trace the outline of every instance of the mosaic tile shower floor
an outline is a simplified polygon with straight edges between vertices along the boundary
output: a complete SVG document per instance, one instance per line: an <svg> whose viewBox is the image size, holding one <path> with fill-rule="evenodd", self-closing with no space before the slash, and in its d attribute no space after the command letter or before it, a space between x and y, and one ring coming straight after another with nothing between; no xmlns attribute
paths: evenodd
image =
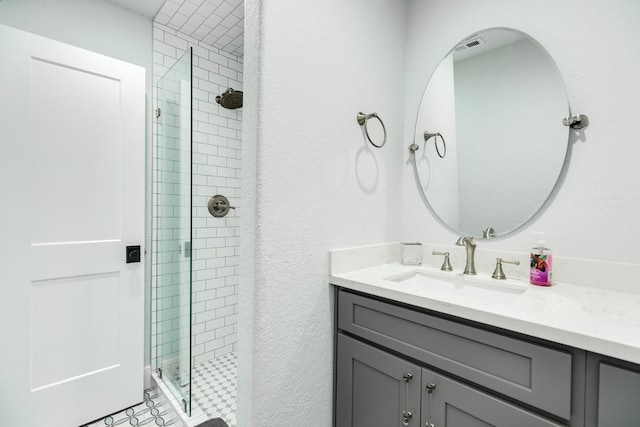
<svg viewBox="0 0 640 427"><path fill-rule="evenodd" d="M81 427L94 427L117 426L182 426L182 422L170 404L156 389L152 388L144 392L144 401L140 404Z"/></svg>
<svg viewBox="0 0 640 427"><path fill-rule="evenodd" d="M192 373L192 396L194 401L206 414L208 419L220 417L225 420L230 427L237 427L236 414L237 380L237 361L235 352L233 352L194 367Z"/></svg>

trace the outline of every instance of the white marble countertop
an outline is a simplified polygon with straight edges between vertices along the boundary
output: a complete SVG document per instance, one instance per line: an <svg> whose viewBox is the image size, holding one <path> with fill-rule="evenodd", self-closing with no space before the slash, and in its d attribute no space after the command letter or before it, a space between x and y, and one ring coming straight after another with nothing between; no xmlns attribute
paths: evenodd
<svg viewBox="0 0 640 427"><path fill-rule="evenodd" d="M502 286L522 287L525 291L510 302L502 302L476 298L464 298L430 290L427 286L405 284L385 279L415 270L424 271L432 275L457 274L442 272L436 267L402 265L398 262L383 263L373 266L348 270L334 267L337 263L332 263L330 284L490 325L640 364L640 295L596 288L559 283L555 283L552 287L538 287L519 280L500 281L479 275L480 280Z"/></svg>

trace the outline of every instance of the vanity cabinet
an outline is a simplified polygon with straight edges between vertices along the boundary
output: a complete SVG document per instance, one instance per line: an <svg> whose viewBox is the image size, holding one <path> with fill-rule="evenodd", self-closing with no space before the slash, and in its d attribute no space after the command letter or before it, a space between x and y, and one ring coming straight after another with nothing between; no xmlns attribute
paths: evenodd
<svg viewBox="0 0 640 427"><path fill-rule="evenodd" d="M411 426L460 427L517 426L522 427L563 426L518 406L432 370L427 369L380 349L340 333L338 339L336 427Z"/></svg>
<svg viewBox="0 0 640 427"><path fill-rule="evenodd" d="M586 427L633 427L640 426L640 366L611 358L589 353L587 361L587 417Z"/></svg>
<svg viewBox="0 0 640 427"><path fill-rule="evenodd" d="M336 362L336 427L407 426L462 427L487 426L584 426L584 415L586 351L571 348L517 335L493 328L440 315L432 312L355 293L339 290L338 295L337 349Z"/></svg>

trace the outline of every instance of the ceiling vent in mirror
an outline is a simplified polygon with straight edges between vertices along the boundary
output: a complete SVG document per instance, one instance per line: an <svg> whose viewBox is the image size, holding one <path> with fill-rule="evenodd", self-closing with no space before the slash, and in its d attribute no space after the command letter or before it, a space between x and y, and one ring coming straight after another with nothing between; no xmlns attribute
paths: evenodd
<svg viewBox="0 0 640 427"><path fill-rule="evenodd" d="M455 47L454 51L457 52L472 48L486 43L486 41L481 37L478 37L467 40Z"/></svg>

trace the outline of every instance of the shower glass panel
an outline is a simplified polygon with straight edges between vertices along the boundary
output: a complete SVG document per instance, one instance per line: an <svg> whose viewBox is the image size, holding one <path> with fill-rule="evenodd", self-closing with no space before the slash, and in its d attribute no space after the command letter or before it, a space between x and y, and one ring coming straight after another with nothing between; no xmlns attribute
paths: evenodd
<svg viewBox="0 0 640 427"><path fill-rule="evenodd" d="M154 179L155 188L154 195L154 247L156 323L156 368L163 381L181 404L187 414L191 415L191 312L192 264L191 260L192 182L192 53L190 48L158 82L156 87L157 105L157 136L154 157L156 175Z"/></svg>

